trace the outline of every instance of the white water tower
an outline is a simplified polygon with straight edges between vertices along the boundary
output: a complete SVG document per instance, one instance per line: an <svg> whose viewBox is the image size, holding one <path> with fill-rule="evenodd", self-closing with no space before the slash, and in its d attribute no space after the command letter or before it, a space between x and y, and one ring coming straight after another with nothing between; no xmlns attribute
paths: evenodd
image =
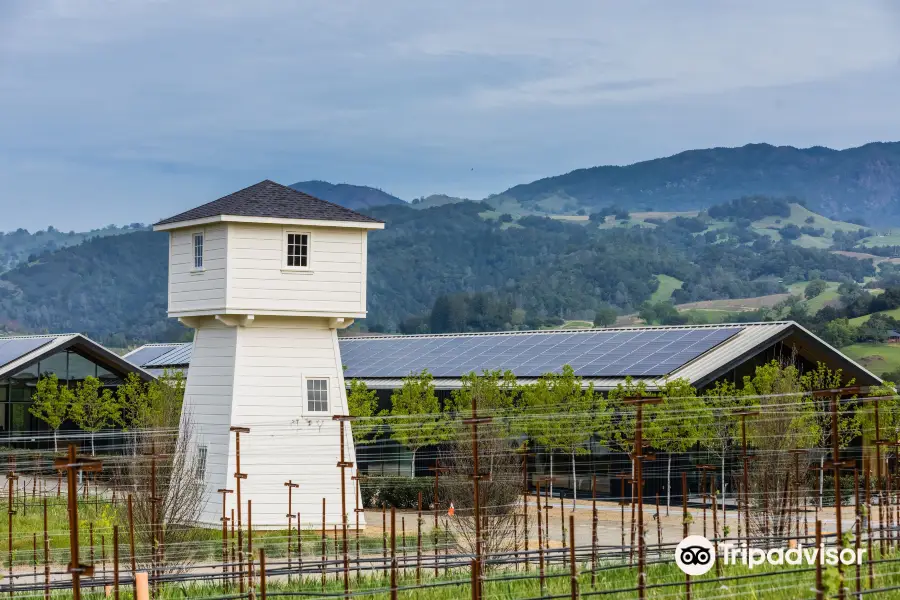
<svg viewBox="0 0 900 600"><path fill-rule="evenodd" d="M287 527L287 479L301 485L293 494L293 508L307 528L322 523L322 498L326 499L326 521L329 527L341 523L339 451L339 425L331 416L348 413L337 331L366 316L367 232L385 227L382 222L267 180L153 225L156 231L169 231L168 315L195 330L183 412L189 417L201 462L207 499L201 521L218 526L222 508L221 488L235 488L235 441L230 426L250 428L250 433L241 435L241 470L249 476L241 483L244 508L248 499L253 501L253 527ZM350 427L345 427L346 461L356 461ZM347 469L348 511L352 514L355 486ZM235 494L229 494L227 508L235 508Z"/></svg>

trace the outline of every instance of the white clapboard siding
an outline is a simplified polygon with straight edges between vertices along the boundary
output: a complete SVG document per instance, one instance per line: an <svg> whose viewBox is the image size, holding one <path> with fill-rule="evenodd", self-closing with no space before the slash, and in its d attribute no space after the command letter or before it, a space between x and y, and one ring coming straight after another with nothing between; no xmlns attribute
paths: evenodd
<svg viewBox="0 0 900 600"><path fill-rule="evenodd" d="M170 232L168 301L170 315L175 315L200 311L224 311L226 298L227 252L227 228L223 223L191 229L177 230ZM204 235L204 251L203 270L194 270L193 235L202 231Z"/></svg>
<svg viewBox="0 0 900 600"><path fill-rule="evenodd" d="M285 528L286 492L284 484L289 478L302 486L294 492L294 512L300 512L304 528L313 528L321 524L321 501L326 499L326 522L329 527L340 524L340 469L336 468L340 453L339 425L331 416L348 413L336 330L329 329L325 318L258 317L251 326L228 328L213 319L204 319L197 330L185 404L191 416L198 445L207 445L207 466L204 480L207 500L201 521L215 527L221 514L221 495L214 492L222 488L234 489L235 454L234 435L228 432L230 426L250 427L250 433L241 435L241 470L249 476L242 483L242 501L253 500L253 527ZM329 409L327 413L308 413L305 382L307 378L329 379ZM345 460L356 462L349 424L345 424ZM354 504L352 469L346 469L349 504ZM237 508L232 494L227 500L227 509Z"/></svg>
<svg viewBox="0 0 900 600"><path fill-rule="evenodd" d="M309 253L310 267L306 270L298 271L285 268L285 228L281 226L238 223L229 223L228 228L228 263L227 312L296 315L312 313L339 316L360 317L365 315L365 231L347 229L306 227L295 230L309 233Z"/></svg>

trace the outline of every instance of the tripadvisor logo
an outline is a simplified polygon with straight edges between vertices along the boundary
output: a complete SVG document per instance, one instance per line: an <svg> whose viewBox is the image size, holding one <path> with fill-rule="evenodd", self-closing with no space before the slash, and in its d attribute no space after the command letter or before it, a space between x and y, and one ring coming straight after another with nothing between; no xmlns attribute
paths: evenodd
<svg viewBox="0 0 900 600"><path fill-rule="evenodd" d="M764 564L775 566L789 565L794 566L803 564L812 565L818 564L835 566L839 563L843 565L860 565L867 549L861 548L857 550L851 548L827 547L823 543L818 546L804 546L800 544L792 548L783 548L765 549L727 544L721 544L723 562L727 565L743 564L751 569ZM675 548L675 563L685 573L693 576L704 575L714 566L716 554L712 543L705 536L693 535L684 538Z"/></svg>
<svg viewBox="0 0 900 600"><path fill-rule="evenodd" d="M714 564L715 552L713 545L708 539L703 536L697 535L692 535L685 538L676 546L675 553L675 560L678 567L685 573L689 575L696 576L702 575L708 572Z"/></svg>

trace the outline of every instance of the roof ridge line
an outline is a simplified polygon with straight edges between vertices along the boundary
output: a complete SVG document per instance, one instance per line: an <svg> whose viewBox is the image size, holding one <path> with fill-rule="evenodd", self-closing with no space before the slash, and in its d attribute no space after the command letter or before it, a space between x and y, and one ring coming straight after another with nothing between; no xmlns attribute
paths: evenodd
<svg viewBox="0 0 900 600"><path fill-rule="evenodd" d="M690 325L631 326L600 328L583 328L532 330L518 330L479 332L436 333L412 334L397 334L338 337L342 340L406 339L413 338L470 337L497 335L511 335L558 334L615 332L632 331L653 331L668 330L740 328L760 326L769 326L790 324L795 322L788 320L731 323Z"/></svg>

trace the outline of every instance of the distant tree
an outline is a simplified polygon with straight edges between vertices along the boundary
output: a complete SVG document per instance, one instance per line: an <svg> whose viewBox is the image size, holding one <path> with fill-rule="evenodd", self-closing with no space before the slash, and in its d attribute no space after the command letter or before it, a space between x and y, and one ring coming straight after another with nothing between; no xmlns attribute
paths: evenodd
<svg viewBox="0 0 900 600"><path fill-rule="evenodd" d="M813 224L815 221L815 217L813 216L809 216L805 219L805 223L808 224Z"/></svg>
<svg viewBox="0 0 900 600"><path fill-rule="evenodd" d="M823 339L830 344L838 348L842 348L856 342L858 334L858 329L850 323L848 318L838 318L825 324L820 333Z"/></svg>
<svg viewBox="0 0 900 600"><path fill-rule="evenodd" d="M802 234L800 229L796 224L791 223L791 224L786 225L779 230L781 235L783 239L790 240L794 240L799 238Z"/></svg>
<svg viewBox="0 0 900 600"><path fill-rule="evenodd" d="M389 426L391 439L404 446L412 452L411 476L415 477L415 462L417 452L425 447L440 444L448 439L451 432L447 419L442 412L433 384L433 377L426 369L419 373L411 374L403 379L401 387L395 390L391 397L391 404Z"/></svg>
<svg viewBox="0 0 900 600"><path fill-rule="evenodd" d="M596 311L593 323L595 327L608 327L614 325L618 317L618 311L610 305L603 305Z"/></svg>
<svg viewBox="0 0 900 600"><path fill-rule="evenodd" d="M505 214L501 214L498 218L499 223L510 223L514 220L511 214L507 213L503 213Z"/></svg>
<svg viewBox="0 0 900 600"><path fill-rule="evenodd" d="M810 281L804 290L804 294L807 299L811 299L816 297L822 294L827 288L827 283L820 279L815 279Z"/></svg>
<svg viewBox="0 0 900 600"><path fill-rule="evenodd" d="M32 396L32 403L29 407L29 411L33 416L46 423L53 432L54 446L54 452L58 452L58 431L67 418L73 399L73 395L70 389L65 385L60 386L57 375L52 374L38 380L35 392Z"/></svg>
<svg viewBox="0 0 900 600"><path fill-rule="evenodd" d="M100 380L94 377L88 376L76 386L69 416L78 427L90 434L91 446L91 454L95 455L95 434L100 431L122 422L122 414L121 407L112 391L108 388L104 389Z"/></svg>

